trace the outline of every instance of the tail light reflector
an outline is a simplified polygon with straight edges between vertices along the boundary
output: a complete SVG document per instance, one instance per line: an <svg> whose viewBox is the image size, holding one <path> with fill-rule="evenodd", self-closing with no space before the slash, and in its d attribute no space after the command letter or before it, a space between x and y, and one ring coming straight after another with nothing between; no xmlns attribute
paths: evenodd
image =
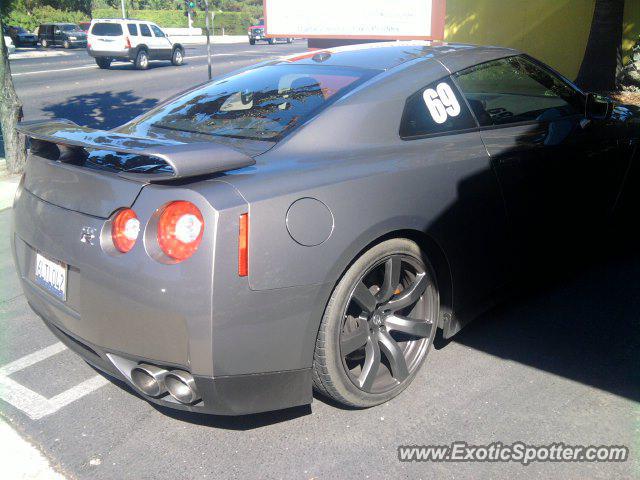
<svg viewBox="0 0 640 480"><path fill-rule="evenodd" d="M157 238L158 244L163 252L169 257L178 261L182 261L192 256L199 246L203 237L204 227L204 219L199 209L192 203L185 201L174 201L164 207L159 217L157 229Z"/></svg>
<svg viewBox="0 0 640 480"><path fill-rule="evenodd" d="M241 214L239 221L238 250L238 272L239 276L244 277L248 276L248 245L249 223L249 219L248 214Z"/></svg>
<svg viewBox="0 0 640 480"><path fill-rule="evenodd" d="M126 208L118 211L112 221L111 235L115 248L122 253L127 253L133 248L140 232L140 223L135 212L131 208Z"/></svg>

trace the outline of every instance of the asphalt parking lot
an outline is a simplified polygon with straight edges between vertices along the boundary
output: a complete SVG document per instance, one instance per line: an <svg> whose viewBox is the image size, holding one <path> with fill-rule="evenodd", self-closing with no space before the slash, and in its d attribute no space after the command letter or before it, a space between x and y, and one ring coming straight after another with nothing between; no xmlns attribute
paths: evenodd
<svg viewBox="0 0 640 480"><path fill-rule="evenodd" d="M71 478L88 479L298 478L302 479L373 478L632 478L640 473L640 251L627 248L596 258L589 266L569 271L558 260L548 267L555 279L525 292L480 317L450 342L439 340L413 384L394 401L368 410L346 410L317 397L311 407L242 417L210 417L162 410L141 400L123 385L113 384L63 347L30 310L19 288L10 253L8 232L11 210L0 213L0 411L13 427L45 453L53 465ZM192 57L183 68L162 65L141 73L124 64L108 71L98 70L81 50L67 56L24 60L11 64L19 94L25 103L25 118L67 117L82 125L110 129L154 105L163 98L206 80L206 63L201 46L187 50ZM562 442L575 445L628 445L632 457L625 463L536 463L526 466L515 463L399 463L397 446L449 444L457 440L478 444L523 442L538 445ZM305 50L306 45L216 45L215 72L222 72L278 54Z"/></svg>

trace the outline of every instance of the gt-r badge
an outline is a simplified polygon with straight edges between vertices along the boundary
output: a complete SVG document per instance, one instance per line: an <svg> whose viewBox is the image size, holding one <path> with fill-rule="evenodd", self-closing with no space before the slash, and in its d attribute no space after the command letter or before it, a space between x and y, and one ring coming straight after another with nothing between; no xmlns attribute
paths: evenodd
<svg viewBox="0 0 640 480"><path fill-rule="evenodd" d="M83 227L81 233L80 241L83 243L86 243L93 246L94 244L93 242L96 237L96 229L92 227Z"/></svg>

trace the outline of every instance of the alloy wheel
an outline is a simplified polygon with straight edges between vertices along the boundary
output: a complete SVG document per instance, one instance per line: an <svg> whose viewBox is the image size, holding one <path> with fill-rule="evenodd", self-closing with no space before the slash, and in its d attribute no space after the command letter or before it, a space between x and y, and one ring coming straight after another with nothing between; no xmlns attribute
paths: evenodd
<svg viewBox="0 0 640 480"><path fill-rule="evenodd" d="M356 284L347 303L340 335L340 349L343 366L349 378L357 388L368 393L386 393L404 382L420 365L426 353L437 314L436 290L431 277L422 261L409 255L397 254L381 260L369 269Z"/></svg>

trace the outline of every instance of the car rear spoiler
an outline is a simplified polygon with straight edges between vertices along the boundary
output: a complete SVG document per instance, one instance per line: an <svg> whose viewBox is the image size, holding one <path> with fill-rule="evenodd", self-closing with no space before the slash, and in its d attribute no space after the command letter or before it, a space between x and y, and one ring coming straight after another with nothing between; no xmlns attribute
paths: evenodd
<svg viewBox="0 0 640 480"><path fill-rule="evenodd" d="M180 143L175 141L136 137L108 131L102 131L80 126L70 121L54 119L54 120L20 122L17 127L18 131L31 139L53 143L60 146L112 151L122 154L131 154L161 159L172 169L172 173L161 173L153 174L122 171L116 172L119 176L133 180L147 182L155 182L206 175L239 169L255 164L255 159L231 147L215 142Z"/></svg>

